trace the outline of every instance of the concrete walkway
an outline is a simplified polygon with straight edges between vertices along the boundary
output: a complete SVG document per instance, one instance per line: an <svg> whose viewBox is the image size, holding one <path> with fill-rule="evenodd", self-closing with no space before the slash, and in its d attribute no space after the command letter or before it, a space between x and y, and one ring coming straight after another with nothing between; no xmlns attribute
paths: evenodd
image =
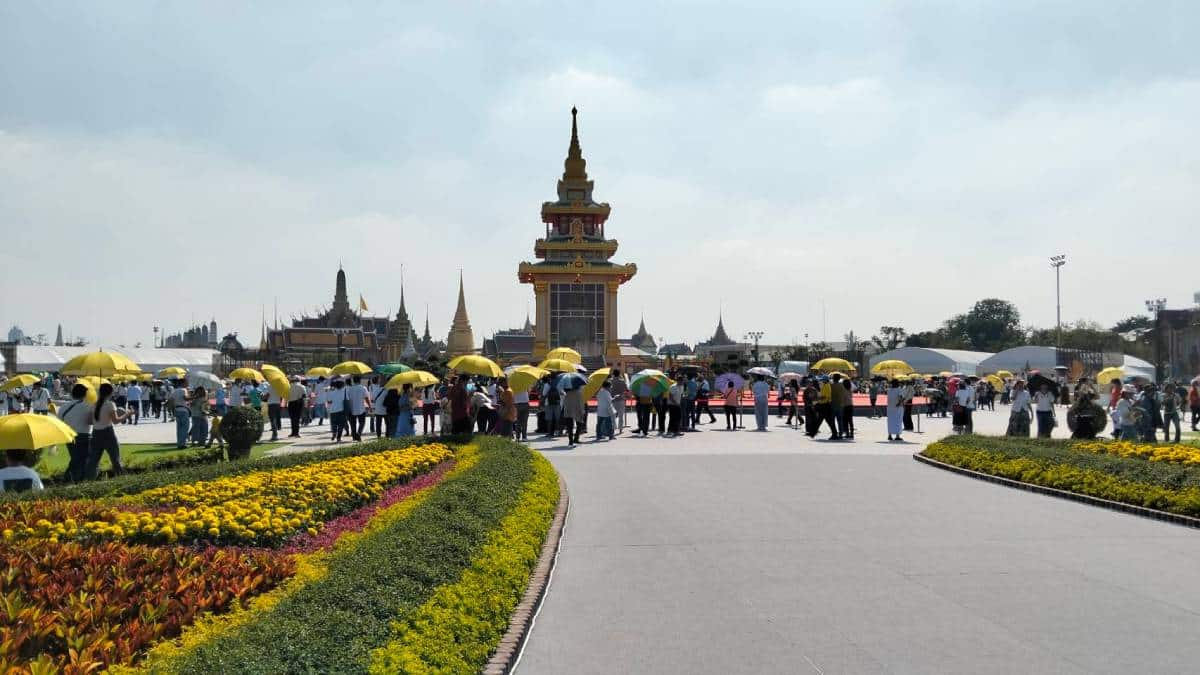
<svg viewBox="0 0 1200 675"><path fill-rule="evenodd" d="M859 421L859 440L852 443L812 441L773 420L768 433L705 431L676 440L623 438L568 450L559 442L535 441L565 477L573 500L557 569L518 669L520 675L571 673L993 673L1196 672L1200 660L1200 532L962 477L914 462L909 454L949 431L943 420L924 424L927 434L907 434L905 444L886 443L882 421ZM977 430L1000 434L1008 411L979 414Z"/></svg>

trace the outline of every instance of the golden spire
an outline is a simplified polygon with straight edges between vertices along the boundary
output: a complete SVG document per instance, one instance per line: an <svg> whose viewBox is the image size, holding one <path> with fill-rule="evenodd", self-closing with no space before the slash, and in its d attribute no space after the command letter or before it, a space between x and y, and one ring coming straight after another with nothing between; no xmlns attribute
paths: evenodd
<svg viewBox="0 0 1200 675"><path fill-rule="evenodd" d="M586 162L582 155L578 137L577 122L577 108L573 107L571 111L572 117L572 133L567 157L564 163L563 182L587 181Z"/></svg>

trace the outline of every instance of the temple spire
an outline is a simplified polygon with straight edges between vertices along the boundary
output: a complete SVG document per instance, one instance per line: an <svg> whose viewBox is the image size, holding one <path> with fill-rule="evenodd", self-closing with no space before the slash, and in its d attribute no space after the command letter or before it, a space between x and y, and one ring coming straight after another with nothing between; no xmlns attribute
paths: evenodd
<svg viewBox="0 0 1200 675"><path fill-rule="evenodd" d="M587 181L586 162L583 158L578 136L577 117L577 108L573 107L571 111L572 117L572 133L567 157L564 163L563 182Z"/></svg>
<svg viewBox="0 0 1200 675"><path fill-rule="evenodd" d="M463 277L462 272L460 268L460 283L457 306L452 324L447 338L447 351L452 356L464 355L474 353L475 347L472 329L467 315Z"/></svg>

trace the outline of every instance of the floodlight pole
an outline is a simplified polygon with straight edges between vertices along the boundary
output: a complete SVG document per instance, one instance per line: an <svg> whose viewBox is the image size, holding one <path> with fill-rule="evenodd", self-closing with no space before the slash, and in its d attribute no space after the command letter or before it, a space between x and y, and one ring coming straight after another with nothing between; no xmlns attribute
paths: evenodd
<svg viewBox="0 0 1200 675"><path fill-rule="evenodd" d="M1061 316L1061 267L1066 264L1066 254L1051 256L1050 261L1051 266L1055 269L1056 281L1056 346L1060 351L1062 347Z"/></svg>

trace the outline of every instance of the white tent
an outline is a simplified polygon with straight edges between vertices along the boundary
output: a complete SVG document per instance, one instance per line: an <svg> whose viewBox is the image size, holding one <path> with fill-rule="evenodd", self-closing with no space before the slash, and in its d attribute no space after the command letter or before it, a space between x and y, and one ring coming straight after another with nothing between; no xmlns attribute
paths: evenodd
<svg viewBox="0 0 1200 675"><path fill-rule="evenodd" d="M993 373L1002 370L1018 373L1027 369L1036 369L1046 373L1052 373L1057 363L1057 353L1054 347L1029 345L1010 348L997 353L984 360L980 365L980 373L984 374Z"/></svg>
<svg viewBox="0 0 1200 675"><path fill-rule="evenodd" d="M903 347L874 355L870 359L870 366L885 360L897 359L908 363L916 372L924 374L937 373L942 371L959 372L969 375L978 375L980 363L992 355L992 353L919 347Z"/></svg>
<svg viewBox="0 0 1200 675"><path fill-rule="evenodd" d="M1149 362L1139 358L1128 355L1123 355L1123 363L1122 367L1126 377L1135 376L1144 378L1152 382L1156 381L1155 372L1155 367Z"/></svg>
<svg viewBox="0 0 1200 675"><path fill-rule="evenodd" d="M114 351L120 353L134 361L146 372L154 372L172 366L193 369L211 370L213 366L213 358L220 353L212 349L116 348L106 351ZM96 351L97 347L67 347L18 345L16 349L16 364L6 364L12 372L27 372L58 371L69 360L81 354Z"/></svg>

